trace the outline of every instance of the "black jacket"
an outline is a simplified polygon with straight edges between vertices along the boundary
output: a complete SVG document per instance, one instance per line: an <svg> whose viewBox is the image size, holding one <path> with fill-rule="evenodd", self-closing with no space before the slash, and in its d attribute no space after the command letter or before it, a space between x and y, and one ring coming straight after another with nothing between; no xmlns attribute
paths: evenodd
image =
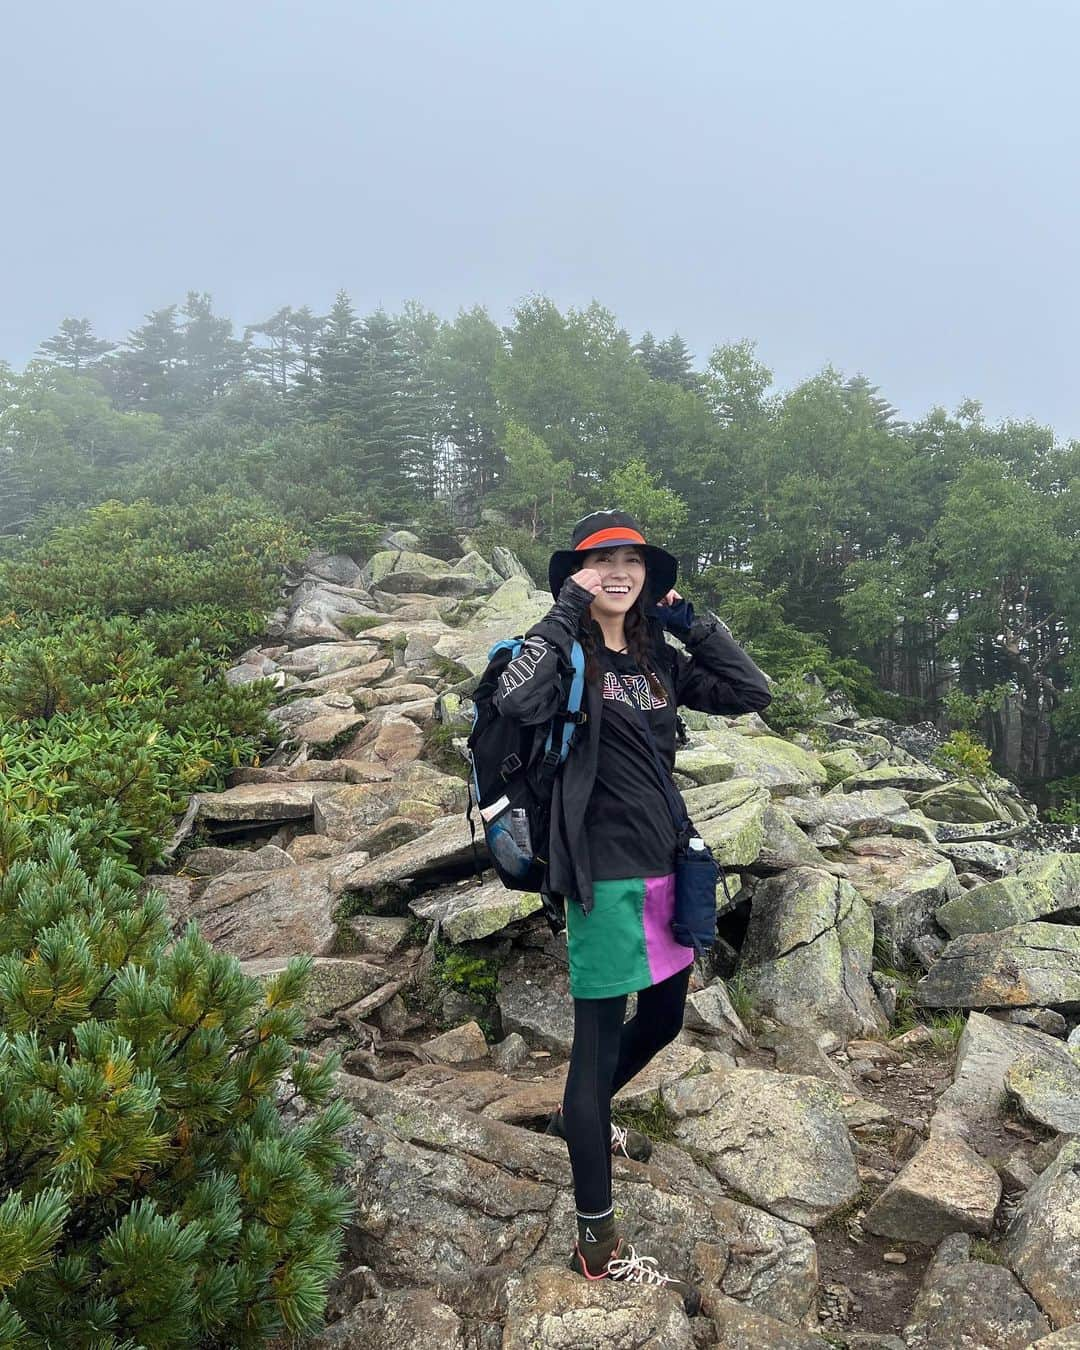
<svg viewBox="0 0 1080 1350"><path fill-rule="evenodd" d="M772 700L766 677L719 620L699 618L680 637L690 655L682 653L665 641L660 621L650 620L658 669L675 707L685 706L708 713L732 715L765 709ZM554 786L547 874L544 885L546 908L573 896L588 914L594 904L588 850L584 833L586 813L596 774L602 701L600 688L587 682L585 700L586 724L578 733ZM589 591L568 578L550 612L527 631L521 654L502 672L493 702L499 714L519 720L523 725L546 724L557 710L561 693L560 657L567 663L580 621L593 599Z"/></svg>

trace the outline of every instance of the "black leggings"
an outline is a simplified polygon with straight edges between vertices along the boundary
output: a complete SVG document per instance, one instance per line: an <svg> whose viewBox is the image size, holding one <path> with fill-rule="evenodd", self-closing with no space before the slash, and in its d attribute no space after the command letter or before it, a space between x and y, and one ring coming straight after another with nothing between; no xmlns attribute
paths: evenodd
<svg viewBox="0 0 1080 1350"><path fill-rule="evenodd" d="M627 994L603 999L574 999L575 1031L563 1102L564 1123L574 1181L576 1208L581 1215L599 1215L611 1207L611 1097L632 1078L681 1030L691 965L659 983L638 992L636 1015L624 1023Z"/></svg>

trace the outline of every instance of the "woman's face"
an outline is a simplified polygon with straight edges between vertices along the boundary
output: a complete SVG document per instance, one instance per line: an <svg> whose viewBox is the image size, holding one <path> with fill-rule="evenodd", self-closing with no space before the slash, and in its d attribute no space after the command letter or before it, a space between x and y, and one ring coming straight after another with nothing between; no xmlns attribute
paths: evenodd
<svg viewBox="0 0 1080 1350"><path fill-rule="evenodd" d="M590 608L594 616L598 613L610 616L625 615L635 602L644 585L646 574L644 557L640 549L632 546L619 546L611 549L590 551L585 557L582 566L597 570L602 578L603 588L595 597Z"/></svg>

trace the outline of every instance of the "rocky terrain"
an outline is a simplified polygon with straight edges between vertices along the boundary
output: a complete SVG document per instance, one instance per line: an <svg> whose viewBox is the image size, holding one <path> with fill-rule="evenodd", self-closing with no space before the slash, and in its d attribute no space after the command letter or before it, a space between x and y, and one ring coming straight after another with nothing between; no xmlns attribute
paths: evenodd
<svg viewBox="0 0 1080 1350"><path fill-rule="evenodd" d="M356 1111L347 1139L356 1207L324 1347L468 1350L871 1347L1080 1348L1080 856L1068 831L1049 831L1006 780L984 792L929 765L935 732L861 718L837 702L812 737L780 738L757 714L729 719L683 710L690 738L677 757L677 776L696 824L727 870L732 898L715 952L695 970L684 1033L617 1097L618 1116L657 1140L651 1163L615 1162L616 1202L628 1237L705 1288L705 1311L692 1321L665 1291L587 1284L565 1269L575 1224L566 1145L540 1132L561 1095L572 1025L564 939L551 936L536 897L505 892L474 850L464 815L468 692L494 640L522 631L551 605L510 552L446 562L416 553L417 539L398 531L362 569L347 557L313 554L287 584L262 646L247 652L228 678L274 681L282 743L263 765L237 770L227 791L195 797L171 847L171 870L150 880L167 893L177 926L193 916L214 943L264 975L300 952L316 958L308 1020L311 1046L343 1053L342 1091Z"/></svg>

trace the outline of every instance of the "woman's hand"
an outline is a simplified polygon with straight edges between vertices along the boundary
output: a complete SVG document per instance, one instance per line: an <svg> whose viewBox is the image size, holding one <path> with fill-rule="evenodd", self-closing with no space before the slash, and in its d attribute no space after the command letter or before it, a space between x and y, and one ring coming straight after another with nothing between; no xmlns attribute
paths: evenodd
<svg viewBox="0 0 1080 1350"><path fill-rule="evenodd" d="M590 591L594 596L600 592L603 584L601 575L599 571L591 568L585 568L571 575L570 579L583 588Z"/></svg>
<svg viewBox="0 0 1080 1350"><path fill-rule="evenodd" d="M665 593L667 594L657 601L657 605L669 606L673 605L682 600L681 596L674 588Z"/></svg>

